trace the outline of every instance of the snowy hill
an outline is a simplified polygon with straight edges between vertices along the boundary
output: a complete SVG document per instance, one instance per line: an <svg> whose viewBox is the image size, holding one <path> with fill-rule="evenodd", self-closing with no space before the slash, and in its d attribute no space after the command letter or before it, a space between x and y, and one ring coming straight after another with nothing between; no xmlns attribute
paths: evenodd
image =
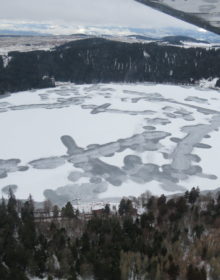
<svg viewBox="0 0 220 280"><path fill-rule="evenodd" d="M35 88L42 88L54 86L54 80L66 82L70 81L81 84L84 83L117 82L141 82L146 81L164 83L194 84L203 79L210 79L219 78L220 68L219 60L220 52L220 48L207 44L187 42L181 42L182 45L175 45L164 42L125 42L122 40L108 40L104 38L86 38L86 39L70 41L62 45L58 44L56 48L45 51L38 51L22 52L14 51L0 57L0 71L1 75L0 84L0 93L25 90Z"/></svg>

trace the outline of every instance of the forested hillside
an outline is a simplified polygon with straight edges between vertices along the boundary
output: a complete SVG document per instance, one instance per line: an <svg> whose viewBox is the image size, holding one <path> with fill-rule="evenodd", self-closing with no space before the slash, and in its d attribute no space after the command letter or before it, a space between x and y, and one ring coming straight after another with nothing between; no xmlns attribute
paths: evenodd
<svg viewBox="0 0 220 280"><path fill-rule="evenodd" d="M161 83L170 83L193 84L204 78L204 79L219 77L220 69L220 49L216 48L186 48L179 46L171 46L159 43L128 43L97 38L93 38L71 42L50 51L11 52L6 56L0 57L0 93L11 92L37 88L49 87L54 86L54 79L57 81L70 81L76 83L120 82L142 82L147 81Z"/></svg>
<svg viewBox="0 0 220 280"><path fill-rule="evenodd" d="M70 202L59 211L58 206L53 206L53 215L38 216L31 197L25 202L17 201L12 192L7 202L3 200L0 206L0 274L2 280L26 280L35 277L47 279L93 279L102 280L106 279L119 280L135 279L158 280L207 280L220 280L220 246L219 242L220 232L219 228L220 222L220 196L214 198L210 195L201 195L198 189L193 189L181 196L170 198L163 196L159 197L149 196L133 201L122 199L117 212L112 213L108 205L103 210L87 216L74 210ZM137 206L145 209L141 214L137 214ZM47 202L45 208L49 207L49 203Z"/></svg>

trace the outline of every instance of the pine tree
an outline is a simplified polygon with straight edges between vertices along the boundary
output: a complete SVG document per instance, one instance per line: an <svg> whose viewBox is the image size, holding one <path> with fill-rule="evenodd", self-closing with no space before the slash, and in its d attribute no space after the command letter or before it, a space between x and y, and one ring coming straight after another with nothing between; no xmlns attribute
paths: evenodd
<svg viewBox="0 0 220 280"><path fill-rule="evenodd" d="M73 207L71 203L70 202L66 202L68 203L64 206L66 207L63 207L61 213L62 211L62 217L70 218L74 218L75 216Z"/></svg>
<svg viewBox="0 0 220 280"><path fill-rule="evenodd" d="M108 204L106 204L104 209L104 213L107 215L109 215L111 210L110 209L110 205Z"/></svg>

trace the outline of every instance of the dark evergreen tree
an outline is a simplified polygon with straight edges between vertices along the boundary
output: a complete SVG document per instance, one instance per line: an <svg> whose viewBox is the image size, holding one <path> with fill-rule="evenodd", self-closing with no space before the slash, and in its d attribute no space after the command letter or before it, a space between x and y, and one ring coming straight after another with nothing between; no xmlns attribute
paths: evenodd
<svg viewBox="0 0 220 280"><path fill-rule="evenodd" d="M110 205L108 204L106 204L104 209L104 213L107 215L109 215L111 211L110 209Z"/></svg>
<svg viewBox="0 0 220 280"><path fill-rule="evenodd" d="M187 273L187 280L207 280L207 275L206 271L204 267L201 269L198 268L192 265L191 264L188 268Z"/></svg>
<svg viewBox="0 0 220 280"><path fill-rule="evenodd" d="M199 196L200 191L199 188L192 188L192 189L189 193L189 198L188 196L189 203L194 204Z"/></svg>
<svg viewBox="0 0 220 280"><path fill-rule="evenodd" d="M73 207L71 203L70 202L66 202L68 203L64 206L66 207L63 207L61 212L62 216L63 217L70 218L74 218L75 216Z"/></svg>
<svg viewBox="0 0 220 280"><path fill-rule="evenodd" d="M170 280L174 280L178 279L180 269L178 265L173 262L172 261L167 272L170 278Z"/></svg>

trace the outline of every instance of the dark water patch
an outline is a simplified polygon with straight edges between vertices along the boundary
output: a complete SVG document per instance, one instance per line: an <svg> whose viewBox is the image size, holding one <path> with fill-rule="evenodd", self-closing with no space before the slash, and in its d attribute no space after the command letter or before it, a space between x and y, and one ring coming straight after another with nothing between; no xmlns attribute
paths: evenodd
<svg viewBox="0 0 220 280"><path fill-rule="evenodd" d="M71 156L75 154L83 152L83 149L77 146L76 142L73 139L73 138L67 135L65 135L61 137L61 140L64 145L67 149L67 153L70 157Z"/></svg>
<svg viewBox="0 0 220 280"><path fill-rule="evenodd" d="M50 157L48 158L44 158L36 160L29 162L29 163L33 168L38 169L54 169L59 167L65 164L66 162L65 158L61 157Z"/></svg>
<svg viewBox="0 0 220 280"><path fill-rule="evenodd" d="M17 185L8 185L2 188L2 193L9 195L10 193L11 192L15 193L17 191L18 187Z"/></svg>
<svg viewBox="0 0 220 280"><path fill-rule="evenodd" d="M82 162L87 162L91 159L95 159L104 156L104 157L113 155L117 152L121 152L127 149L131 149L138 152L150 151L154 151L158 150L160 146L159 141L171 135L170 133L159 131L144 131L143 133L134 135L132 137L124 139L120 139L115 142L111 142L103 145L95 146L91 148L91 145L89 148L82 150L82 148L79 148L76 153L73 154L68 160L74 164Z"/></svg>
<svg viewBox="0 0 220 280"><path fill-rule="evenodd" d="M178 109L180 110L171 111L173 112L168 112L164 113L167 117L175 119L179 119L179 118L183 119L187 121L193 121L195 120L193 116L192 117L192 112L190 112L184 109Z"/></svg>
<svg viewBox="0 0 220 280"><path fill-rule="evenodd" d="M212 137L209 135L206 135L203 137L208 139Z"/></svg>
<svg viewBox="0 0 220 280"><path fill-rule="evenodd" d="M143 126L144 129L149 131L153 131L156 130L156 127L152 126Z"/></svg>
<svg viewBox="0 0 220 280"><path fill-rule="evenodd" d="M90 178L90 183L94 184L98 184L102 182L102 178L98 177L94 177Z"/></svg>
<svg viewBox="0 0 220 280"><path fill-rule="evenodd" d="M0 178L4 178L8 176L8 173L13 172L21 171L25 171L29 168L27 166L23 166L19 165L21 161L19 160L21 159L10 159L6 160L0 159Z"/></svg>
<svg viewBox="0 0 220 280"><path fill-rule="evenodd" d="M113 185L116 186L120 186L124 181L126 177L126 173L124 172L118 167L108 164L104 162L99 159L93 159L88 162L91 164L91 168L90 172L95 176L104 176L106 180L107 181Z"/></svg>
<svg viewBox="0 0 220 280"><path fill-rule="evenodd" d="M92 105L93 104L87 105L82 105L81 108L84 109L92 109L91 114L108 113L118 114L135 115L152 115L156 113L156 111L148 110L138 111L128 110L114 109L109 108L111 104L109 103L107 103L100 106Z"/></svg>
<svg viewBox="0 0 220 280"><path fill-rule="evenodd" d="M159 167L157 165L153 164L145 164L139 168L135 173L131 175L132 180L134 180L136 182L143 183L147 183L157 178L158 178L159 172Z"/></svg>
<svg viewBox="0 0 220 280"><path fill-rule="evenodd" d="M39 94L39 96L41 99L42 100L48 100L49 99L49 95L47 94Z"/></svg>
<svg viewBox="0 0 220 280"><path fill-rule="evenodd" d="M179 138L175 137L171 137L170 140L175 143L178 143L182 140Z"/></svg>
<svg viewBox="0 0 220 280"><path fill-rule="evenodd" d="M7 172L5 170L1 170L0 168L0 179L3 178L7 177Z"/></svg>
<svg viewBox="0 0 220 280"><path fill-rule="evenodd" d="M169 159L169 154L164 152L162 154L164 159Z"/></svg>
<svg viewBox="0 0 220 280"><path fill-rule="evenodd" d="M182 105L189 108L195 109L196 111L205 115L219 115L220 113L220 112L215 110L209 109L202 107L197 106L185 103L176 101L174 100L169 100L170 103Z"/></svg>
<svg viewBox="0 0 220 280"><path fill-rule="evenodd" d="M18 166L18 171L19 171L23 172L28 170L30 168L27 166Z"/></svg>
<svg viewBox="0 0 220 280"><path fill-rule="evenodd" d="M185 101L193 102L200 103L200 104L203 103L208 104L208 99L201 98L194 96L190 96L186 98Z"/></svg>
<svg viewBox="0 0 220 280"><path fill-rule="evenodd" d="M171 123L171 121L167 119L159 118L156 118L152 119L146 119L149 124L156 125L164 125L164 126Z"/></svg>
<svg viewBox="0 0 220 280"><path fill-rule="evenodd" d="M124 169L127 170L133 169L137 167L138 166L143 165L142 159L138 156L134 155L127 155L126 157L125 155L124 162Z"/></svg>
<svg viewBox="0 0 220 280"><path fill-rule="evenodd" d="M176 110L176 108L170 106L166 106L162 108L163 111L168 112L172 112Z"/></svg>
<svg viewBox="0 0 220 280"><path fill-rule="evenodd" d="M103 112L105 112L107 108L111 106L111 103L105 103L107 104L103 104L99 106L98 106L91 111L91 114L97 114Z"/></svg>
<svg viewBox="0 0 220 280"><path fill-rule="evenodd" d="M193 146L196 148L206 149L210 149L213 147L211 146L210 145L201 143L198 143Z"/></svg>
<svg viewBox="0 0 220 280"><path fill-rule="evenodd" d="M77 182L82 176L83 178L84 173L82 172L76 171L74 171L70 173L68 177L68 181L69 180L73 182Z"/></svg>
<svg viewBox="0 0 220 280"><path fill-rule="evenodd" d="M194 154L190 154L185 156L191 160L191 161L199 163L201 160L201 159L198 155Z"/></svg>
<svg viewBox="0 0 220 280"><path fill-rule="evenodd" d="M90 202L96 199L97 199L98 194L105 192L107 189L108 184L104 182L96 184L90 183L76 184L72 184L57 188L55 191L49 189L44 191L44 196L48 199L54 204L58 204L59 206L63 206L67 201L71 201L71 202L77 199L77 200L88 201Z"/></svg>

